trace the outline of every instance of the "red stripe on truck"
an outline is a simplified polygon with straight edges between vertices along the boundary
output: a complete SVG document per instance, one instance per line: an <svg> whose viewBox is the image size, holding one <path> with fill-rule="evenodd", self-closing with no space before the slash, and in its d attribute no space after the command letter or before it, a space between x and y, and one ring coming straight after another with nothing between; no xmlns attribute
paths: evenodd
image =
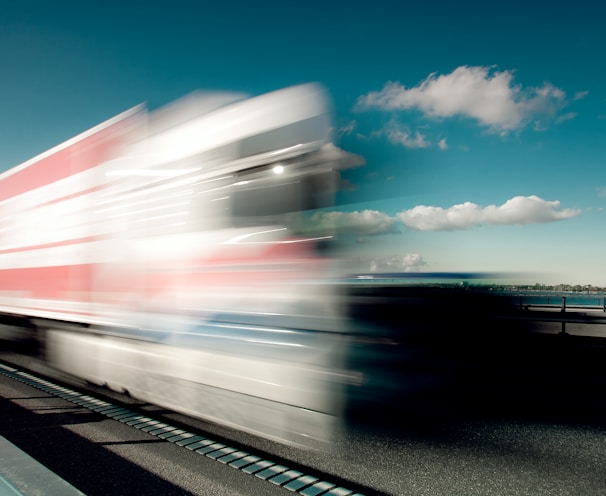
<svg viewBox="0 0 606 496"><path fill-rule="evenodd" d="M82 293L91 291L91 283L95 265L90 263L81 265L69 265L45 267L25 268L8 269L0 270L0 291L26 295L25 298L58 298L68 292Z"/></svg>
<svg viewBox="0 0 606 496"><path fill-rule="evenodd" d="M21 194L52 183L97 166L111 159L116 153L130 124L130 119L124 119L113 123L104 129L92 130L49 151L40 155L0 176L0 202Z"/></svg>

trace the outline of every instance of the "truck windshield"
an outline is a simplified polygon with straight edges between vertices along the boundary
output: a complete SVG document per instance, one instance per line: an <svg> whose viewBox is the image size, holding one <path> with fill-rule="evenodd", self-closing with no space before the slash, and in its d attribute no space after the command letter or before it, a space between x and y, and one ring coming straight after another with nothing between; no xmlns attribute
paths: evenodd
<svg viewBox="0 0 606 496"><path fill-rule="evenodd" d="M250 181L244 180L234 184L231 205L231 212L235 226L274 224L277 218L290 214L328 206L332 204L336 175L333 171L307 174L290 175L286 172L278 174L272 172L264 177Z"/></svg>

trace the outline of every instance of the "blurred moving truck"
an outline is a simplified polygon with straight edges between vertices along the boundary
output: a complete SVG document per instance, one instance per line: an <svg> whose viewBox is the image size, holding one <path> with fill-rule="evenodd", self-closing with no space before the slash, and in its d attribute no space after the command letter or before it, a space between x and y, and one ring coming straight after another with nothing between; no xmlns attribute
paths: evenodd
<svg viewBox="0 0 606 496"><path fill-rule="evenodd" d="M151 113L141 106L127 111L0 175L0 310L4 317L0 330L15 337L29 330L42 345L47 362L60 370L168 408L286 442L309 446L331 437L342 410L347 342L341 303L330 284L332 261L322 248L333 238L329 228L310 225L310 211L331 205L341 169L362 163L360 157L345 152L333 145L328 100L322 87L310 83L251 98L236 93L193 94Z"/></svg>

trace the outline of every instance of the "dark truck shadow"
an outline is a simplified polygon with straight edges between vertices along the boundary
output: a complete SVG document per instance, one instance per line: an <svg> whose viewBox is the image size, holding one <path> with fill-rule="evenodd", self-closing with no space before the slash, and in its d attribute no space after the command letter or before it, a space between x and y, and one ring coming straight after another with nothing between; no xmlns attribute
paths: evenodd
<svg viewBox="0 0 606 496"><path fill-rule="evenodd" d="M103 444L92 443L65 428L66 425L84 422L99 421L105 419L99 414L87 412L56 413L36 414L4 398L0 398L0 434L40 463L87 495L154 494L186 496L190 493L152 474L106 449ZM162 439L152 442L161 443Z"/></svg>
<svg viewBox="0 0 606 496"><path fill-rule="evenodd" d="M606 338L535 332L534 324L516 319L516 303L500 296L466 288L399 287L367 288L350 288L350 312L355 338L350 351L350 367L363 372L363 384L350 387L347 415L349 424L383 429L402 430L436 429L456 423L480 419L504 419L601 425L606 425Z"/></svg>

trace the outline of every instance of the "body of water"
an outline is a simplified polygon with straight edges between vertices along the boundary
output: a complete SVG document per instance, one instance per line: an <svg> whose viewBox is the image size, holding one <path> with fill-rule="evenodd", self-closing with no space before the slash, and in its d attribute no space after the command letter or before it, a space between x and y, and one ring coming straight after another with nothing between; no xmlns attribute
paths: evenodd
<svg viewBox="0 0 606 496"><path fill-rule="evenodd" d="M503 291L501 294L520 298L522 304L531 305L561 305L563 296L566 298L566 306L595 306L604 307L606 295L605 293L591 293L569 292L547 291Z"/></svg>

